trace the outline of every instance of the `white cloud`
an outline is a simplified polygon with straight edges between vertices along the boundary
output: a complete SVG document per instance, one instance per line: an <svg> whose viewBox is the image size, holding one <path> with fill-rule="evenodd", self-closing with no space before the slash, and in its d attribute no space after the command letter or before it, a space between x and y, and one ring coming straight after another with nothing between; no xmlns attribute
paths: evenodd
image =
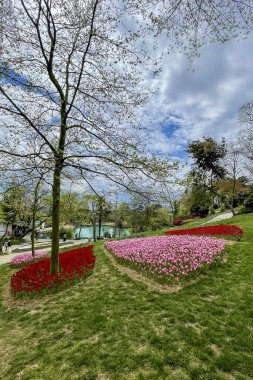
<svg viewBox="0 0 253 380"><path fill-rule="evenodd" d="M248 40L232 41L225 44L214 44L203 48L200 52L200 57L196 59L190 68L186 57L181 54L174 52L166 57L160 77L155 76L152 81L153 88L160 88L143 110L142 119L151 130L152 137L150 141L151 149L180 156L182 150L187 142L194 139L200 139L204 136L211 136L217 140L224 136L228 141L233 139L241 127L238 122L237 115L240 106L246 102L253 99L253 78L252 53L253 39L251 35ZM176 123L179 127L171 129L171 122ZM163 125L163 130L159 129Z"/></svg>

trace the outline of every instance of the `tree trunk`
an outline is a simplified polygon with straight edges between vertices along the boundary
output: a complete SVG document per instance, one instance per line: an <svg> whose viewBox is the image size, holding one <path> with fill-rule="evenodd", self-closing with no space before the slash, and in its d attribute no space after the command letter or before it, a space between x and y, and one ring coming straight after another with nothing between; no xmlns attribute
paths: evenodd
<svg viewBox="0 0 253 380"><path fill-rule="evenodd" d="M233 177L233 182L232 193L232 197L231 206L234 207L235 190L236 186L236 179L234 175Z"/></svg>
<svg viewBox="0 0 253 380"><path fill-rule="evenodd" d="M93 221L93 239L95 243L96 240L96 219L94 223Z"/></svg>
<svg viewBox="0 0 253 380"><path fill-rule="evenodd" d="M51 274L60 272L59 271L59 222L60 200L60 179L62 166L57 161L56 163L54 172L53 183L53 188L52 193L53 197L52 214L52 240L51 259L51 263L50 272Z"/></svg>
<svg viewBox="0 0 253 380"><path fill-rule="evenodd" d="M233 216L235 216L235 212L233 207L226 199L224 202L230 210L232 212Z"/></svg>
<svg viewBox="0 0 253 380"><path fill-rule="evenodd" d="M102 217L102 212L99 213L99 217L98 224L99 222L98 229L98 234L100 240L101 237L101 231Z"/></svg>
<svg viewBox="0 0 253 380"><path fill-rule="evenodd" d="M234 209L229 202L225 199L224 201L225 205L229 208L233 215L234 216L235 216L235 212ZM207 186L205 187L210 191L216 196L221 199L221 196L216 192L214 192L216 191L212 189Z"/></svg>
<svg viewBox="0 0 253 380"><path fill-rule="evenodd" d="M42 174L40 178L39 178L37 183L35 187L34 196L34 201L32 213L32 229L31 234L32 252L32 256L35 257L35 227L36 215L37 211L38 199L39 187L43 177Z"/></svg>
<svg viewBox="0 0 253 380"><path fill-rule="evenodd" d="M35 257L35 216L36 214L35 207L33 207L33 216L32 223L31 240L32 256L33 257Z"/></svg>

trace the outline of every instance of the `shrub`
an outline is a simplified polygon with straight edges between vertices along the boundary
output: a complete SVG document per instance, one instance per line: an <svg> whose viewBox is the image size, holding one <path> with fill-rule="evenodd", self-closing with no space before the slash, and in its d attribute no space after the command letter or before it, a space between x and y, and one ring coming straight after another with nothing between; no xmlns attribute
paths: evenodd
<svg viewBox="0 0 253 380"><path fill-rule="evenodd" d="M71 283L78 281L82 277L88 274L95 264L95 257L93 253L93 246L87 246L61 253L59 256L59 264L60 270L59 274L50 274L50 259L46 258L41 261L31 264L18 270L15 274L11 276L11 290L14 297L32 297L41 294L46 294L53 291L56 291Z"/></svg>
<svg viewBox="0 0 253 380"><path fill-rule="evenodd" d="M179 218L175 218L173 222L174 227L175 226L180 225L183 223L183 219Z"/></svg>
<svg viewBox="0 0 253 380"><path fill-rule="evenodd" d="M64 234L66 234L66 238L68 239L72 239L73 237L73 229L71 228L64 227L60 227L59 232L59 238L61 238L62 239ZM52 238L52 231L50 231L50 238Z"/></svg>
<svg viewBox="0 0 253 380"><path fill-rule="evenodd" d="M252 212L253 210L253 193L249 194L249 195L244 202L245 210L246 208L246 213L248 212Z"/></svg>

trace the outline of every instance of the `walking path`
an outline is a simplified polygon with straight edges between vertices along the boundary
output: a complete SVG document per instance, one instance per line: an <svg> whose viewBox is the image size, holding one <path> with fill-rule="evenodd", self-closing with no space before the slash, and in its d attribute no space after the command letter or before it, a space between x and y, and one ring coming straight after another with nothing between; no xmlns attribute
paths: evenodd
<svg viewBox="0 0 253 380"><path fill-rule="evenodd" d="M14 252L16 253L4 254L0 254L0 265L5 264L10 262L13 257L23 254L25 252ZM61 247L60 245L60 248L71 247L75 248L74 247L81 244L89 242L88 241L88 239L80 239L82 240L78 240L73 243L67 244ZM13 245L12 248L14 250L27 248L27 252L31 252L31 245L29 244L22 244L20 245ZM43 248L37 247L35 250L35 252L41 250L49 252L51 248Z"/></svg>
<svg viewBox="0 0 253 380"><path fill-rule="evenodd" d="M233 216L232 212L227 212L222 214L221 214L213 217L209 219L203 223L201 224L206 224L215 222L231 218Z"/></svg>

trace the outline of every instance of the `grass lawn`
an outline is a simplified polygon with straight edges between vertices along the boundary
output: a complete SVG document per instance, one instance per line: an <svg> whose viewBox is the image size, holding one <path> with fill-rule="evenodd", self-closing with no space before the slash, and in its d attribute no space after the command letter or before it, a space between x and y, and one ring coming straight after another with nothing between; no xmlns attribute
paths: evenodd
<svg viewBox="0 0 253 380"><path fill-rule="evenodd" d="M0 267L1 304L0 311L0 379L29 379L62 380L83 379L87 380L162 379L214 379L253 379L253 214L222 221L222 224L236 224L245 229L245 238L228 247L228 260L225 266L208 273L197 282L185 287L177 293L159 292L129 277L115 268L103 250L103 242L97 242L95 252L97 260L93 274L79 284L59 293L22 307L3 302L3 290L13 270L6 265Z"/></svg>

